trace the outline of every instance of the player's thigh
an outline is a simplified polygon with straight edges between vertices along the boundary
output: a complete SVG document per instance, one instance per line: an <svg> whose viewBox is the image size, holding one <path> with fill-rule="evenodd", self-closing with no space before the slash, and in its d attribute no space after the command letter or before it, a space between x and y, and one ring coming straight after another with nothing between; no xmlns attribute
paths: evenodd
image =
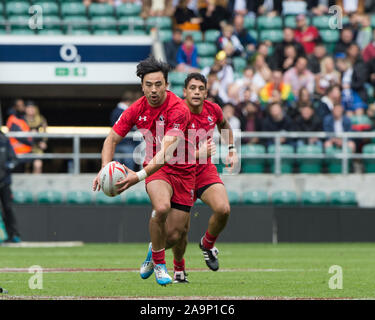
<svg viewBox="0 0 375 320"><path fill-rule="evenodd" d="M174 208L172 208L169 213L166 221L168 238L177 238L176 240L185 234L189 231L190 223L190 213L185 211Z"/></svg>
<svg viewBox="0 0 375 320"><path fill-rule="evenodd" d="M205 203L215 212L229 213L230 209L229 201L228 198L226 190L223 184L219 183L214 183L216 184L213 184L205 190L201 196L201 200Z"/></svg>
<svg viewBox="0 0 375 320"><path fill-rule="evenodd" d="M163 180L153 180L147 183L146 189L150 199L153 209L159 212L165 212L170 210L171 201L170 201L173 194L173 190L171 185L167 182Z"/></svg>

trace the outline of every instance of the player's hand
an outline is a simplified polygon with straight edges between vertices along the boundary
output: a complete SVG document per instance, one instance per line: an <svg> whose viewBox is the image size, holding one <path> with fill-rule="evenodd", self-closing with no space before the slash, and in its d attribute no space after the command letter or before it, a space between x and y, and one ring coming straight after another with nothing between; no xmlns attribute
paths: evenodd
<svg viewBox="0 0 375 320"><path fill-rule="evenodd" d="M228 167L229 174L230 173L232 173L233 169L238 163L238 156L236 151L230 150L226 158L226 167Z"/></svg>
<svg viewBox="0 0 375 320"><path fill-rule="evenodd" d="M199 159L206 159L216 154L216 145L212 138L212 137L205 141L199 149Z"/></svg>
<svg viewBox="0 0 375 320"><path fill-rule="evenodd" d="M102 169L101 169L95 178L94 178L92 186L93 191L100 191L101 187L100 189L100 176Z"/></svg>
<svg viewBox="0 0 375 320"><path fill-rule="evenodd" d="M127 174L126 178L117 182L115 185L117 188L118 193L121 193L129 188L135 184L139 182L139 179L135 172L132 170L131 170L124 165L123 166Z"/></svg>

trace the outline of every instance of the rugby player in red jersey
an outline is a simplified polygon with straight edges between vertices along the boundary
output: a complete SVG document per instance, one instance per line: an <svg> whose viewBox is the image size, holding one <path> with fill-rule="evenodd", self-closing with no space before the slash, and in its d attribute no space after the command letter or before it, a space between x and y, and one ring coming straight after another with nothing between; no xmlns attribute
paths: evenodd
<svg viewBox="0 0 375 320"><path fill-rule="evenodd" d="M125 167L127 172L127 177L117 183L118 191L122 192L145 178L146 190L150 198L153 209L149 224L149 229L151 240L147 257L141 268L141 277L146 279L154 272L158 284L163 285L170 284L172 280L167 271L165 260L165 249L172 248L182 239L186 238L190 210L194 202L195 170L195 161L188 161L189 151L187 128L190 118L190 113L187 107L180 98L167 90L169 66L151 56L137 65L137 76L141 78L142 88L144 95L123 112L104 141L102 152L102 168L113 159L116 145L124 138L135 124L143 135L146 143L146 156L142 171L135 172ZM100 171L93 182L93 190L100 190ZM195 159L194 146L190 144L192 147L190 151ZM180 145L184 150L183 155L179 156Z"/></svg>
<svg viewBox="0 0 375 320"><path fill-rule="evenodd" d="M228 145L228 154L226 158L226 162L229 167L230 172L238 162L238 157L234 145L233 132L228 121L224 118L222 110L220 106L205 99L207 95L207 82L205 77L199 73L190 73L186 79L184 90L185 102L189 108L191 113L191 118L188 130L196 133L194 140L196 143L198 162L197 160L195 191L195 201L198 197L211 208L213 212L208 223L208 227L199 244L200 249L202 250L205 261L207 265L211 270L216 271L220 268L217 257L218 251L214 245L216 240L226 225L230 214L230 206L226 190L215 165L211 161L211 156L216 150L214 145L213 138L215 126L217 126L220 132L222 137ZM181 244L178 253L180 257L184 248Z"/></svg>

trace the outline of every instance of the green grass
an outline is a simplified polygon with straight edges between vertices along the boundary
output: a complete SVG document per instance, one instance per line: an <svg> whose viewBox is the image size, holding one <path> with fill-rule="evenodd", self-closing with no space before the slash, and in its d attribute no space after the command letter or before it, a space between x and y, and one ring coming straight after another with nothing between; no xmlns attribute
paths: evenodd
<svg viewBox="0 0 375 320"><path fill-rule="evenodd" d="M43 289L29 289L28 282L32 275L26 272L8 273L0 272L0 286L9 290L9 296L52 296L116 297L185 296L276 297L302 297L331 298L336 297L375 298L375 244L369 243L295 244L240 244L218 243L221 272L208 271L196 243L189 243L186 255L186 265L190 284L162 287L156 284L154 276L147 280L142 280L137 272L87 272L43 273ZM0 268L28 268L33 265L38 265L44 268L125 268L138 269L146 254L147 244L86 244L82 247L64 248L18 248L0 247ZM331 276L328 271L331 265L340 265L343 270L343 290L329 290L328 283ZM169 249L166 256L167 267L172 274L172 253ZM205 273L196 269L207 269ZM6 298L6 294L0 296Z"/></svg>

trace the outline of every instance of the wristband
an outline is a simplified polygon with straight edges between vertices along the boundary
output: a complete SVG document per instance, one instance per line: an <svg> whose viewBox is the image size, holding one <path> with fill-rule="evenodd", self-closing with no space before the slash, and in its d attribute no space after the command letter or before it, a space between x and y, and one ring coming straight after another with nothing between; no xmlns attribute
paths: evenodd
<svg viewBox="0 0 375 320"><path fill-rule="evenodd" d="M140 171L136 172L136 174L140 182L141 181L143 180L148 176L145 170L143 169Z"/></svg>

